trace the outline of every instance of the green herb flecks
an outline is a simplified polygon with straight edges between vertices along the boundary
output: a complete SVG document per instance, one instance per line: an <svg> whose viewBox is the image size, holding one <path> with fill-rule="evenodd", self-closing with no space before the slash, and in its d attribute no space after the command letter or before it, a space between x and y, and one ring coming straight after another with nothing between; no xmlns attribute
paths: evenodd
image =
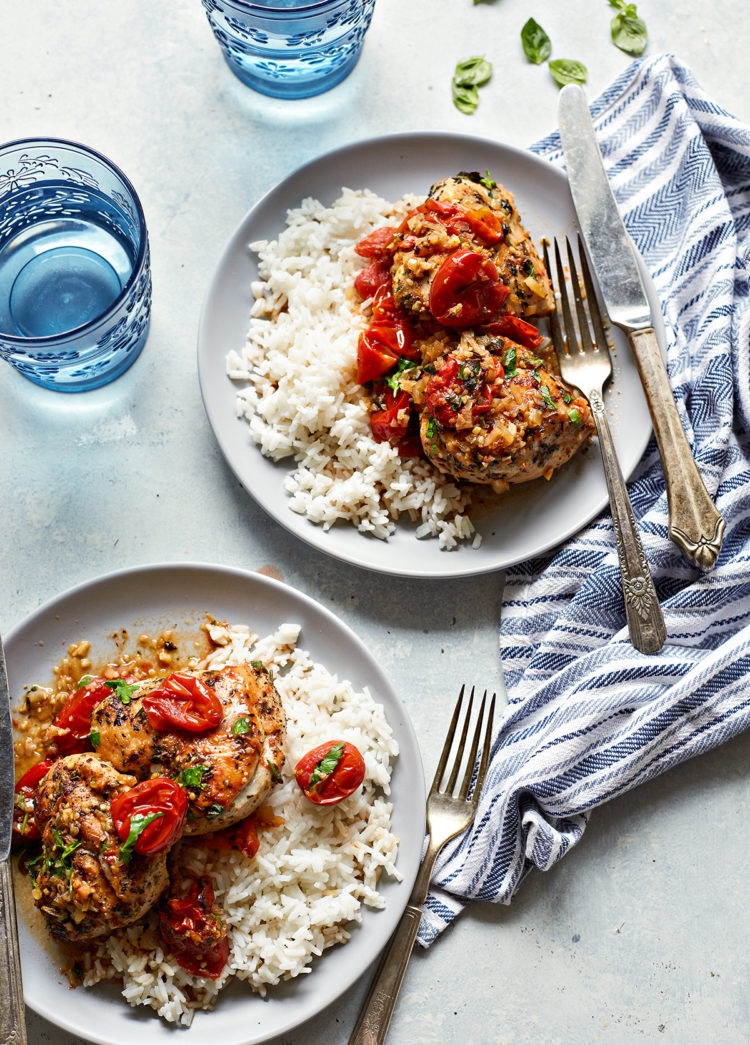
<svg viewBox="0 0 750 1045"><path fill-rule="evenodd" d="M568 416L572 424L577 427L581 424L581 415L577 409L574 408L568 411Z"/></svg>
<svg viewBox="0 0 750 1045"><path fill-rule="evenodd" d="M93 680L92 676L87 675L82 677L79 681L77 685L77 689L80 689L84 687L88 684Z"/></svg>
<svg viewBox="0 0 750 1045"><path fill-rule="evenodd" d="M91 745L94 750L98 748L101 739L100 732L95 730L92 730L89 735L88 738Z"/></svg>
<svg viewBox="0 0 750 1045"><path fill-rule="evenodd" d="M529 62L536 64L540 64L548 59L551 53L551 43L550 39L544 30L533 18L529 18L521 30L521 39L524 53Z"/></svg>
<svg viewBox="0 0 750 1045"><path fill-rule="evenodd" d="M271 760L267 760L267 764L275 780L279 781L283 780L281 774L278 768Z"/></svg>
<svg viewBox="0 0 750 1045"><path fill-rule="evenodd" d="M195 765L187 768L181 772L178 778L179 783L188 788L200 790L204 790L203 778L206 772L210 771L210 766L206 765Z"/></svg>
<svg viewBox="0 0 750 1045"><path fill-rule="evenodd" d="M244 716L237 719L232 725L231 730L232 735L237 736L246 735L250 730L250 723L247 717Z"/></svg>
<svg viewBox="0 0 750 1045"><path fill-rule="evenodd" d="M130 828L127 838L121 847L119 855L120 860L123 864L127 864L131 860L137 841L145 829L155 820L164 816L164 812L155 812L147 814L133 813L130 819Z"/></svg>
<svg viewBox="0 0 750 1045"><path fill-rule="evenodd" d="M492 75L492 64L482 56L473 56L457 62L451 83L453 104L458 110L466 114L472 114L477 107L479 99L478 88L488 82Z"/></svg>
<svg viewBox="0 0 750 1045"><path fill-rule="evenodd" d="M429 416L426 427L426 435L428 439L433 439L437 434L437 424L433 416Z"/></svg>
<svg viewBox="0 0 750 1045"><path fill-rule="evenodd" d="M552 76L556 83L561 86L572 83L582 85L587 81L587 69L585 65L577 60L567 59L558 59L549 62L549 69Z"/></svg>
<svg viewBox="0 0 750 1045"><path fill-rule="evenodd" d="M310 779L308 787L311 788L330 775L334 771L340 760L343 754L344 746L344 741L338 744L333 746L321 760L316 764Z"/></svg>
<svg viewBox="0 0 750 1045"><path fill-rule="evenodd" d="M637 15L637 7L635 3L628 3L624 0L609 0L610 5L618 10L610 24L612 41L619 49L632 56L640 56L645 49L648 41L647 27L644 20Z"/></svg>
<svg viewBox="0 0 750 1045"><path fill-rule="evenodd" d="M517 350L513 347L509 348L506 348L503 354L503 366L505 378L510 378L516 376L517 372Z"/></svg>
<svg viewBox="0 0 750 1045"><path fill-rule="evenodd" d="M491 177L489 170L486 169L485 176L480 178L479 181L488 191L491 198L493 194L492 190L497 187L497 183L495 179Z"/></svg>
<svg viewBox="0 0 750 1045"><path fill-rule="evenodd" d="M394 393L398 393L400 389L400 376L406 371L414 369L416 364L414 362L402 357L400 358L396 369L385 377L385 383L391 388Z"/></svg>
<svg viewBox="0 0 750 1045"><path fill-rule="evenodd" d="M213 803L206 811L205 815L207 819L215 819L220 816L225 812L224 808L221 804L217 803Z"/></svg>
<svg viewBox="0 0 750 1045"><path fill-rule="evenodd" d="M556 409L556 404L547 385L543 384L540 384L540 395L547 406L553 409Z"/></svg>
<svg viewBox="0 0 750 1045"><path fill-rule="evenodd" d="M251 666L256 670L263 670L264 666L262 661L258 660L251 661Z"/></svg>
<svg viewBox="0 0 750 1045"><path fill-rule="evenodd" d="M570 404L572 401L572 396L568 393L564 391L563 390L562 396L563 400L566 405Z"/></svg>
<svg viewBox="0 0 750 1045"><path fill-rule="evenodd" d="M128 684L123 678L115 678L117 679L107 680L105 684L124 705L130 705L133 693L140 688L139 684Z"/></svg>

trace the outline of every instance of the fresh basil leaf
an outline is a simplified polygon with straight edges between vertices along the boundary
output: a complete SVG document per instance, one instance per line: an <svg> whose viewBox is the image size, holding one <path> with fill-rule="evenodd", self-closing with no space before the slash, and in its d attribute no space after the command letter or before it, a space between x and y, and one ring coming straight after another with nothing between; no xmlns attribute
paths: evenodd
<svg viewBox="0 0 750 1045"><path fill-rule="evenodd" d="M437 432L437 425L435 419L430 415L426 427L426 434L429 440L436 436Z"/></svg>
<svg viewBox="0 0 750 1045"><path fill-rule="evenodd" d="M504 350L503 358L504 378L509 378L515 376L517 372L517 352L515 348L508 348Z"/></svg>
<svg viewBox="0 0 750 1045"><path fill-rule="evenodd" d="M179 782L186 787L191 788L203 789L203 776L211 767L204 765L191 766L182 771L179 776Z"/></svg>
<svg viewBox="0 0 750 1045"><path fill-rule="evenodd" d="M344 741L332 747L323 758L319 760L314 769L310 779L308 787L312 787L324 778L333 773L343 754L344 746Z"/></svg>
<svg viewBox="0 0 750 1045"><path fill-rule="evenodd" d="M468 115L472 114L477 108L479 99L477 88L473 86L467 87L458 84L454 78L452 81L452 98L454 106L461 112Z"/></svg>
<svg viewBox="0 0 750 1045"><path fill-rule="evenodd" d="M543 400L548 407L556 409L556 404L552 397L548 386L544 384L540 384L540 393Z"/></svg>
<svg viewBox="0 0 750 1045"><path fill-rule="evenodd" d="M82 677L79 681L77 685L77 689L80 689L84 687L93 680L91 676L86 675Z"/></svg>
<svg viewBox="0 0 750 1045"><path fill-rule="evenodd" d="M579 411L574 408L568 411L568 416L572 424L576 427L580 425L581 421L581 417Z"/></svg>
<svg viewBox="0 0 750 1045"><path fill-rule="evenodd" d="M486 170L485 175L479 179L480 183L486 188L492 197L492 190L497 186L497 182L490 174L489 170Z"/></svg>
<svg viewBox="0 0 750 1045"><path fill-rule="evenodd" d="M88 738L91 745L96 751L100 743L100 732L93 730L90 733Z"/></svg>
<svg viewBox="0 0 750 1045"><path fill-rule="evenodd" d="M572 398L569 393L563 391L562 395L563 399L563 400L566 405L571 403L572 402Z"/></svg>
<svg viewBox="0 0 750 1045"><path fill-rule="evenodd" d="M231 730L232 735L239 736L247 734L250 730L249 718L243 716L237 719L232 725Z"/></svg>
<svg viewBox="0 0 750 1045"><path fill-rule="evenodd" d="M115 679L106 681L105 684L124 705L129 705L134 692L140 688L139 684L129 684L122 678Z"/></svg>
<svg viewBox="0 0 750 1045"><path fill-rule="evenodd" d="M483 56L474 56L457 62L454 73L454 82L461 87L479 87L488 82L492 75L493 69L492 64Z"/></svg>
<svg viewBox="0 0 750 1045"><path fill-rule="evenodd" d="M551 43L550 39L544 30L533 18L529 18L521 30L521 39L524 53L528 60L534 64L540 64L548 59L551 53Z"/></svg>
<svg viewBox="0 0 750 1045"><path fill-rule="evenodd" d="M558 59L549 62L549 70L554 80L561 86L571 83L582 85L587 81L587 70L585 65L577 60L565 59Z"/></svg>
<svg viewBox="0 0 750 1045"><path fill-rule="evenodd" d="M122 863L127 865L132 857L137 840L141 835L148 825L158 818L163 817L164 812L152 812L154 813L144 814L135 813L131 816L129 833L127 838L121 847L119 856Z"/></svg>
<svg viewBox="0 0 750 1045"><path fill-rule="evenodd" d="M615 15L610 24L612 42L622 51L633 56L640 56L645 49L648 41L648 35L645 21L636 15L636 6L632 3L624 10Z"/></svg>
<svg viewBox="0 0 750 1045"><path fill-rule="evenodd" d="M267 764L273 776L277 781L281 781L282 777L280 772L277 766L271 761L267 759Z"/></svg>

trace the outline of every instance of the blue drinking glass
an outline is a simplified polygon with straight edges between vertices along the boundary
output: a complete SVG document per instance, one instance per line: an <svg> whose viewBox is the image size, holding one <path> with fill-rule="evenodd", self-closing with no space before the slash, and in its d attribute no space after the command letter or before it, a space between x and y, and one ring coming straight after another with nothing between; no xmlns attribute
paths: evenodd
<svg viewBox="0 0 750 1045"><path fill-rule="evenodd" d="M372 16L375 0L265 0L261 4L244 0L202 0L210 24L229 67L243 83L266 95L285 98L303 98L328 90L346 77L358 60Z"/></svg>
<svg viewBox="0 0 750 1045"><path fill-rule="evenodd" d="M0 355L35 384L61 391L82 391L102 386L122 374L136 359L146 341L150 319L151 287L149 248L144 215L137 194L126 176L104 156L80 144L56 139L14 141L0 147Z"/></svg>

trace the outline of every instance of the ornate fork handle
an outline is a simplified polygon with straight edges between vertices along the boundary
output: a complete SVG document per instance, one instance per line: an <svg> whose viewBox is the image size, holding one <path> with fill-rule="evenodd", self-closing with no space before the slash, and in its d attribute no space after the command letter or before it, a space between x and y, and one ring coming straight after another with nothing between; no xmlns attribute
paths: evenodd
<svg viewBox="0 0 750 1045"><path fill-rule="evenodd" d="M0 1045L26 1045L27 1041L25 1022L24 1003L13 891L10 860L0 861L0 999Z"/></svg>
<svg viewBox="0 0 750 1045"><path fill-rule="evenodd" d="M591 390L588 397L597 429L608 490L619 561L629 633L634 647L644 653L654 653L661 649L666 639L666 629L658 599L637 528L629 497L616 454L601 395L598 390Z"/></svg>
<svg viewBox="0 0 750 1045"><path fill-rule="evenodd" d="M681 423L655 333L651 328L628 333L646 396L662 461L666 484L669 512L669 535L690 561L703 570L711 570L720 552L725 525L725 521L711 500L695 463Z"/></svg>

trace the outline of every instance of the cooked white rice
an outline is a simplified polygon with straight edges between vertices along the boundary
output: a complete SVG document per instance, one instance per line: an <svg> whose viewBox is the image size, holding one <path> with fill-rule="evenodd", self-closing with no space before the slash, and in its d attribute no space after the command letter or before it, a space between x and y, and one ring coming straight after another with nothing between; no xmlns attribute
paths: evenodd
<svg viewBox="0 0 750 1045"><path fill-rule="evenodd" d="M287 224L277 240L254 242L250 248L258 254L261 280L251 286L255 301L247 342L242 352L230 351L226 370L232 379L248 383L236 395L237 416L245 419L263 454L275 461L293 457L295 465L284 480L291 509L327 529L340 520L352 523L363 533L387 540L402 514L417 524L416 537L437 537L441 548L454 548L459 540L473 538L475 546L480 540L467 514L471 491L459 488L424 458L403 458L387 443L377 443L372 436L365 392L356 379L358 334L368 325L370 302L361 303L353 287L354 276L366 263L353 250L359 240L377 227L399 222L416 200L406 199L392 205L371 192L345 189L330 209L310 198L288 213Z"/></svg>
<svg viewBox="0 0 750 1045"><path fill-rule="evenodd" d="M299 627L287 623L261 640L244 626L212 626L209 634L219 648L190 667L213 667L259 660L271 668L286 713L288 735L283 783L276 786L267 802L284 822L280 827L259 829L260 849L252 860L239 853L211 851L191 842L181 845L180 863L195 874L210 874L230 941L230 957L221 978L215 981L192 977L165 950L151 921L113 933L85 960L83 982L87 987L107 978L122 980L124 998L132 1005L152 1006L164 1020L189 1026L197 1009L212 1007L222 987L235 977L262 995L279 982L310 971L311 960L327 948L347 940L351 923L361 921L361 907L383 908L377 885L381 873L400 879L395 863L399 844L391 829L392 807L388 800L391 762L399 751L382 708L367 691L355 692L348 681L339 679L296 646ZM367 770L363 787L334 807L321 808L306 800L293 778L293 767L308 750L331 738L352 741L363 754Z"/></svg>

